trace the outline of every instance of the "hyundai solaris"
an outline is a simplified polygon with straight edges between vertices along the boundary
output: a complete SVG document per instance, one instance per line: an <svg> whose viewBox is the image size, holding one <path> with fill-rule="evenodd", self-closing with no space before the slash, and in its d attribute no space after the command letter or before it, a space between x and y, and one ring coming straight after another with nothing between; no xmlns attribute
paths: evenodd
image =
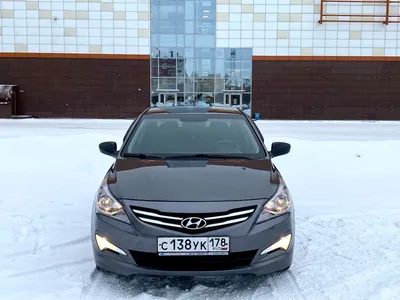
<svg viewBox="0 0 400 300"><path fill-rule="evenodd" d="M106 141L99 145L100 152L113 158L113 162L106 174L95 196L92 217L92 239L95 263L98 269L122 275L146 274L150 275L211 276L246 274L260 275L286 270L292 265L295 236L294 208L288 187L271 159L290 152L290 144L275 141L268 150L264 143L264 139L255 122L239 109L207 106L195 107L180 107L148 108L135 119L127 130L119 150L115 141Z"/></svg>

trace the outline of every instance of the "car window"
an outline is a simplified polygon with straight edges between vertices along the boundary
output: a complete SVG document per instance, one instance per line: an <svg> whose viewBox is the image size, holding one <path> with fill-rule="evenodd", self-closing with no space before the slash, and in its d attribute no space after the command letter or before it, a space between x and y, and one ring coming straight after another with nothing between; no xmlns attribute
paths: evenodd
<svg viewBox="0 0 400 300"><path fill-rule="evenodd" d="M199 154L236 155L248 156L252 158L262 158L266 156L264 149L255 133L246 120L244 116L240 115L231 115L192 114L172 115L153 115L143 116L128 140L124 149L123 153L167 156Z"/></svg>

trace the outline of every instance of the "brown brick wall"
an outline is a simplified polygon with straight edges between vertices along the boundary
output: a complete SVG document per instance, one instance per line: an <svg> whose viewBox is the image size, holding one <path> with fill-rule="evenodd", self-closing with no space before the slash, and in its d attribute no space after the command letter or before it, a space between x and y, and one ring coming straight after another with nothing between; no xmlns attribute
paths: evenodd
<svg viewBox="0 0 400 300"><path fill-rule="evenodd" d="M400 120L400 62L360 61L280 61L254 60L253 65L253 84L252 111L261 113L261 119L276 119L363 120Z"/></svg>
<svg viewBox="0 0 400 300"><path fill-rule="evenodd" d="M18 114L27 114L38 117L120 118L132 118L149 106L150 81L149 76L150 65L148 59L139 59L135 60L127 59L59 58L6 58L0 57L0 84L14 84L19 86L20 90L17 110Z"/></svg>
<svg viewBox="0 0 400 300"><path fill-rule="evenodd" d="M315 61L253 60L253 84L252 111L260 113L262 119L267 119L352 120L400 120L400 61ZM24 58L0 57L0 84L17 84L23 92L19 93L18 113L42 117L117 118L132 118L149 106L149 75L150 67L148 59L76 58Z"/></svg>

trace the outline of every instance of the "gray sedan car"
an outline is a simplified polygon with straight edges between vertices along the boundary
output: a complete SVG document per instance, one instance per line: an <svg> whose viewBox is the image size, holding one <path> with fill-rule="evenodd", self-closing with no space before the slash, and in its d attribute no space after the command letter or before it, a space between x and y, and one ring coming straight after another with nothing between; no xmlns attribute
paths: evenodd
<svg viewBox="0 0 400 300"><path fill-rule="evenodd" d="M292 265L295 236L294 209L288 187L271 159L290 152L290 144L279 142L272 143L270 151L265 147L263 136L253 120L239 109L206 106L202 107L180 107L148 108L136 118L128 128L119 151L115 142L109 141L99 144L100 152L114 158L114 162L107 172L95 196L92 217L92 239L95 263L98 269L122 275L144 274L153 275L202 276L249 274L261 275L288 269Z"/></svg>

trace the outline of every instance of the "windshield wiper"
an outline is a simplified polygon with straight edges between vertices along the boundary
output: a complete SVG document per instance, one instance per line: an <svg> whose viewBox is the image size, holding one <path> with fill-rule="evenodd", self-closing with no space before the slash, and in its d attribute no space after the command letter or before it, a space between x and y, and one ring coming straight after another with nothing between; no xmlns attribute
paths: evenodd
<svg viewBox="0 0 400 300"><path fill-rule="evenodd" d="M234 155L214 154L190 154L188 155L178 155L166 156L162 159L183 159L198 158L202 158L221 159L245 159L249 160L253 158L251 158L246 156Z"/></svg>
<svg viewBox="0 0 400 300"><path fill-rule="evenodd" d="M125 157L130 157L142 159L161 159L161 160L165 159L164 157L160 156L149 155L141 153L123 153L122 156Z"/></svg>

